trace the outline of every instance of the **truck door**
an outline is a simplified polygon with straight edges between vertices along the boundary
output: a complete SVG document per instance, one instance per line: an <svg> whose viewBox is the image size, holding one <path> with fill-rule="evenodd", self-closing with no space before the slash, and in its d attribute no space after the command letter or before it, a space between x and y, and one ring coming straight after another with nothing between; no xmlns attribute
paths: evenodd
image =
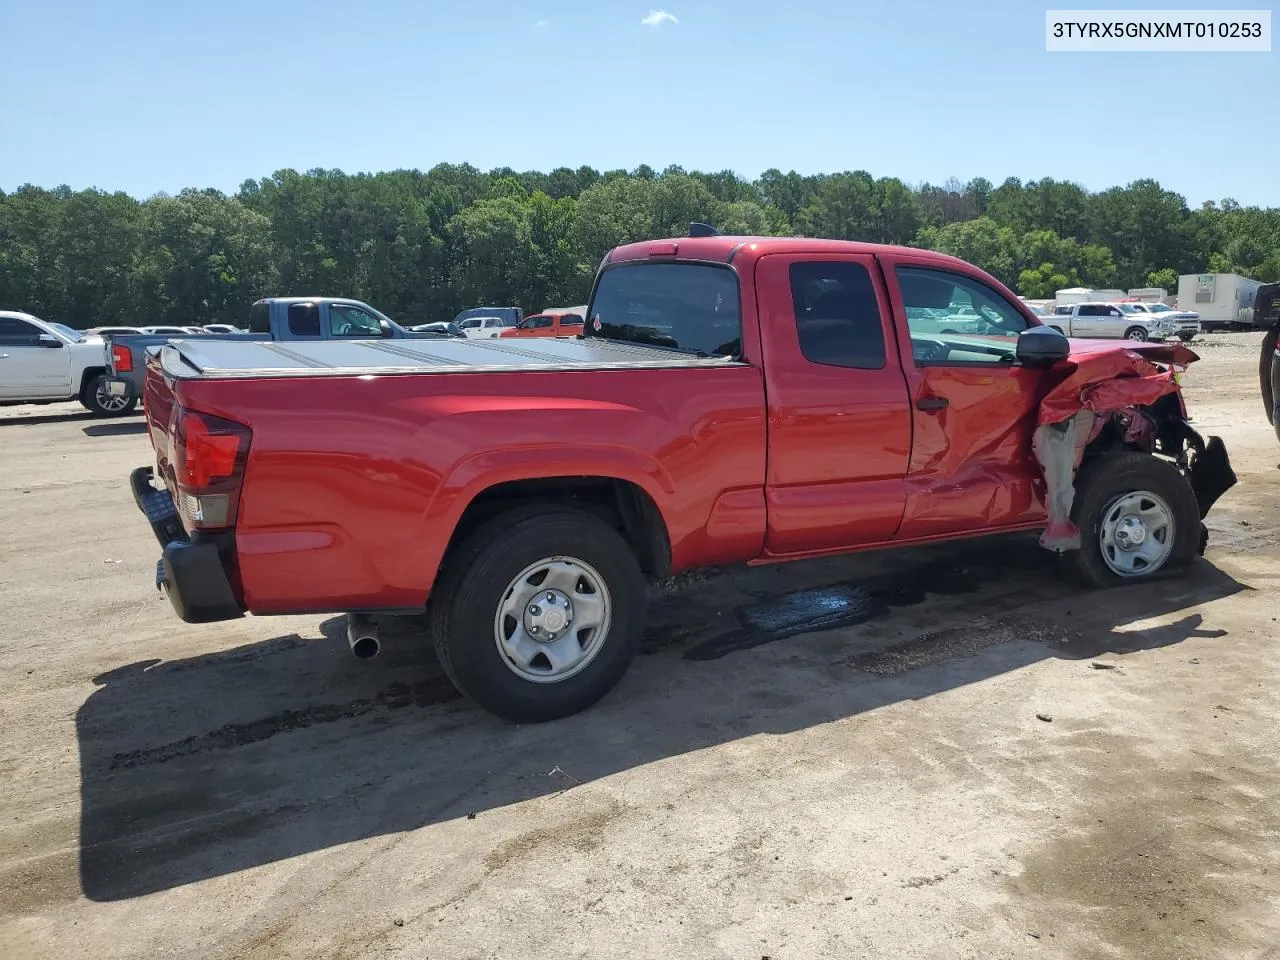
<svg viewBox="0 0 1280 960"><path fill-rule="evenodd" d="M1033 322L1012 300L978 276L906 255L880 256L897 321L897 333L909 392L913 432L905 509L897 538L909 539L1034 522L1044 513L1038 485L1040 475L1030 444L1045 381L1042 372L1012 365L1017 335ZM946 303L969 303L984 320L980 335L941 335L912 318Z"/></svg>
<svg viewBox="0 0 1280 960"><path fill-rule="evenodd" d="M1096 332L1092 335L1099 338L1116 339L1124 338L1127 330L1133 326L1144 326L1140 318L1132 318L1117 307L1106 305L1096 305L1093 309L1096 315L1092 319L1096 327Z"/></svg>
<svg viewBox="0 0 1280 960"><path fill-rule="evenodd" d="M0 397L10 399L66 398L72 395L70 351L66 343L26 320L15 317L0 317ZM45 340L42 347L42 336L53 340Z"/></svg>
<svg viewBox="0 0 1280 960"><path fill-rule="evenodd" d="M768 415L768 451L766 477L767 524L765 553L772 556L836 549L890 540L899 526L906 498L905 480L911 449L911 414L888 302L876 262L870 255L778 254L762 256L756 266L758 308L760 312Z"/></svg>

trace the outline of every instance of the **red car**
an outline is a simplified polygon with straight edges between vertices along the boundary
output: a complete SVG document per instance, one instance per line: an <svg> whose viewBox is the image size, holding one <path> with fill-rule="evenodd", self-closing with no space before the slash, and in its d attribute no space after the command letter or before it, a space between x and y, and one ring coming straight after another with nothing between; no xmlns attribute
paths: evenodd
<svg viewBox="0 0 1280 960"><path fill-rule="evenodd" d="M1197 357L1183 346L1069 340L1046 327L1003 285L969 263L925 250L816 239L698 236L620 246L607 256L596 277L583 338L529 340L331 341L274 345L213 339L178 342L149 357L145 383L147 421L157 465L133 471L133 489L163 548L156 579L183 620L201 622L258 614L348 612L353 653L371 656L379 644L370 614L429 614L431 640L455 686L488 710L520 723L562 717L590 706L617 684L636 652L644 620L645 580L704 565L772 562L1016 531L1044 530L1043 544L1065 554L1080 577L1096 586L1140 581L1191 562L1203 547L1201 518L1234 478L1220 441L1205 442L1187 423L1175 372ZM939 331L937 317L963 309L978 317L964 332Z"/></svg>
<svg viewBox="0 0 1280 960"><path fill-rule="evenodd" d="M516 327L503 330L498 338L547 337L576 336L582 334L584 321L581 316L571 313L543 313L526 317Z"/></svg>

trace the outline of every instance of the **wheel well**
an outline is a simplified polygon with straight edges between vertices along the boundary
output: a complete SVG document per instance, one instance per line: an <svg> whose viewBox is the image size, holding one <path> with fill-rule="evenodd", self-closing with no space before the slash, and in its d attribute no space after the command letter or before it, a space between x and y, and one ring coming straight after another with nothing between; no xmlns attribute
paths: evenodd
<svg viewBox="0 0 1280 960"><path fill-rule="evenodd" d="M509 509L536 503L574 507L591 513L615 527L634 551L642 570L648 575L658 578L669 576L670 567L670 543L664 520L652 498L637 484L615 478L601 477L555 477L514 481L498 484L483 491L469 503L453 532L441 564L442 569L453 550L467 539L477 527L497 514Z"/></svg>
<svg viewBox="0 0 1280 960"><path fill-rule="evenodd" d="M106 367L88 367L82 372L81 381L77 393L77 397L83 398L87 390L96 378L109 372Z"/></svg>

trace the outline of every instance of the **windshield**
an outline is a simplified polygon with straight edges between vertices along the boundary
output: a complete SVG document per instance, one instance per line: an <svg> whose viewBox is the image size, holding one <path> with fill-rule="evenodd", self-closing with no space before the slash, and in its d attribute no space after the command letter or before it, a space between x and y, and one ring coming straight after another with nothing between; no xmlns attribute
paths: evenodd
<svg viewBox="0 0 1280 960"><path fill-rule="evenodd" d="M78 341L85 338L85 334L64 324L58 323L50 323L49 325L62 335L74 341Z"/></svg>
<svg viewBox="0 0 1280 960"><path fill-rule="evenodd" d="M1145 311L1135 304L1122 303L1117 305L1122 312L1129 314L1143 313Z"/></svg>
<svg viewBox="0 0 1280 960"><path fill-rule="evenodd" d="M1147 309L1151 312L1155 313L1174 312L1172 308L1165 304L1161 303L1156 303L1148 305Z"/></svg>
<svg viewBox="0 0 1280 960"><path fill-rule="evenodd" d="M589 311L591 318L587 336L664 347L707 356L738 356L741 346L738 276L727 266L696 263L645 263L632 265L623 264L607 269L601 276Z"/></svg>

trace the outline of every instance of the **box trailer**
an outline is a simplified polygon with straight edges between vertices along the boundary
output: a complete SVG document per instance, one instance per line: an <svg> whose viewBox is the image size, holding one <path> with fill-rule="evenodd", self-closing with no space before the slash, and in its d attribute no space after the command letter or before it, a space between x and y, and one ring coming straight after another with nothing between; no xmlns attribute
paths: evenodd
<svg viewBox="0 0 1280 960"><path fill-rule="evenodd" d="M1055 297L1053 301L1055 305L1066 305L1089 301L1093 299L1091 289L1082 287L1066 288L1055 291Z"/></svg>
<svg viewBox="0 0 1280 960"><path fill-rule="evenodd" d="M1088 299L1092 301L1109 303L1121 301L1127 298L1125 291L1118 289L1093 289Z"/></svg>
<svg viewBox="0 0 1280 960"><path fill-rule="evenodd" d="M1164 288L1148 287L1146 288L1136 288L1128 290L1128 298L1140 302L1154 303L1163 302L1167 299L1168 293Z"/></svg>
<svg viewBox="0 0 1280 960"><path fill-rule="evenodd" d="M1259 282L1236 274L1223 273L1213 274L1183 274L1179 279L1177 308L1181 311L1192 311L1199 314L1202 330L1208 332L1218 329L1250 329L1253 325L1254 305L1258 289L1263 285Z"/></svg>

